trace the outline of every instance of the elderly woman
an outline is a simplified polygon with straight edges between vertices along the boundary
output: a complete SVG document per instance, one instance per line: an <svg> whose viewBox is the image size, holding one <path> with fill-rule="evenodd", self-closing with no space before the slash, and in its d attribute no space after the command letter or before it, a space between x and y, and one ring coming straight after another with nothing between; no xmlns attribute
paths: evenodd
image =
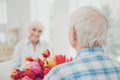
<svg viewBox="0 0 120 80"><path fill-rule="evenodd" d="M34 22L30 25L29 30L29 37L27 39L23 40L22 40L17 44L15 48L13 57L12 62L12 69L19 68L21 68L21 66L27 56L37 57L41 57L41 55L42 51L49 48L47 43L44 41L40 40L41 34L42 36L43 29L43 25L41 23L37 22Z"/></svg>

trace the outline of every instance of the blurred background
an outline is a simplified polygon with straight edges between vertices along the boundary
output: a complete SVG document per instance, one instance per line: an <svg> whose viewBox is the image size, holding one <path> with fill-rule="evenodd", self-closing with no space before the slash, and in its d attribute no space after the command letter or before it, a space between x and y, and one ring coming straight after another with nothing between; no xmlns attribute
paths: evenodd
<svg viewBox="0 0 120 80"><path fill-rule="evenodd" d="M69 23L69 18L71 13L80 7L88 5L95 6L96 6L101 10L102 10L107 17L109 21L109 27L108 44L106 48L105 49L107 53L106 55L107 55L116 60L120 62L120 36L119 38L120 32L120 0L0 0L0 79L3 80L9 80L10 68L11 64L11 60L13 52L15 46L18 41L27 37L28 35L28 27L30 23L31 22L35 20L42 22L45 28L45 32L43 34L42 39L48 42L51 48L53 53L60 53L65 54L69 56L75 56L75 52L74 49L72 49L69 43L68 37Z"/></svg>

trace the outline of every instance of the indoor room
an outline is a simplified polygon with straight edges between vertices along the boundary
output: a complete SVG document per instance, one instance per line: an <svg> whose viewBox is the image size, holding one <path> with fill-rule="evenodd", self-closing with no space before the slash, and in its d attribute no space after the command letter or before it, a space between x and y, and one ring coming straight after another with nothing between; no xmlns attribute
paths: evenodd
<svg viewBox="0 0 120 80"><path fill-rule="evenodd" d="M29 39L32 34L31 32L30 34L30 26L38 24L40 21L40 26L42 25L43 31L41 32L39 31L40 34L39 41L43 40L50 46L46 49L50 50L48 52L53 56L61 54L60 55L64 56L69 61L73 60L76 56L77 51L71 46L69 38L70 22L70 18L72 13L78 9L85 6L93 6L98 8L106 17L107 18L109 27L108 28L107 40L107 44L104 48L105 55L109 56L112 59L118 62L120 62L120 36L119 38L120 30L120 0L0 0L0 80L11 80L10 76L11 76L13 63L11 59L15 58L14 54L17 52L15 47L20 45L18 43L22 40ZM22 45L20 48L18 48L21 53L27 54L34 54L34 49L32 53L32 51L30 48L34 48L32 47L29 48L28 53L27 53L26 48L22 49ZM42 54L43 49L38 50L39 53ZM33 35L37 35L37 33L33 33ZM16 55L16 58L20 56ZM54 62L55 61L51 62L53 64ZM26 79L21 79L24 80L28 80ZM87 80L89 79L85 79L83 80ZM42 45L41 43L40 46ZM17 79L12 79L15 80Z"/></svg>

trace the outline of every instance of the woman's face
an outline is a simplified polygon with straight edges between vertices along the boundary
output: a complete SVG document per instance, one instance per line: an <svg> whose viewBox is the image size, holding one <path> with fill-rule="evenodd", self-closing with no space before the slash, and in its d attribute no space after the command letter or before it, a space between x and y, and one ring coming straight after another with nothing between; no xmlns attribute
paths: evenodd
<svg viewBox="0 0 120 80"><path fill-rule="evenodd" d="M29 29L29 33L30 37L29 35L31 41L36 43L39 39L42 33L42 31L39 27L35 26L33 26Z"/></svg>

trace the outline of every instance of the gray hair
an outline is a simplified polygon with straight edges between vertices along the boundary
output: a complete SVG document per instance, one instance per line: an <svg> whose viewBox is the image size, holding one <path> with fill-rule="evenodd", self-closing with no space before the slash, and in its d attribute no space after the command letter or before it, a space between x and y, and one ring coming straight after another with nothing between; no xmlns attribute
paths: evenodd
<svg viewBox="0 0 120 80"><path fill-rule="evenodd" d="M82 7L77 10L73 13L71 17L70 24L71 27L75 27L75 30L77 34L77 38L80 45L83 46L89 47L98 46L102 47L106 45L107 37L108 24L107 19L102 12L98 11L95 7L91 6L86 6L88 7Z"/></svg>
<svg viewBox="0 0 120 80"><path fill-rule="evenodd" d="M40 28L42 31L43 33L44 27L42 23L37 21L33 21L29 26L29 29L35 26L36 27Z"/></svg>

